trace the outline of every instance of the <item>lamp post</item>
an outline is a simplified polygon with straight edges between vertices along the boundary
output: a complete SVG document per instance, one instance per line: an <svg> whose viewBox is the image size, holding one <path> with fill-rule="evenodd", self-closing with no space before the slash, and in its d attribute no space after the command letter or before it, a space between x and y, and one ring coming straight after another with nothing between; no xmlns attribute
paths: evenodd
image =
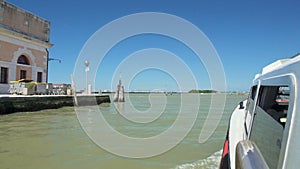
<svg viewBox="0 0 300 169"><path fill-rule="evenodd" d="M86 73L86 94L88 94L88 77L89 65L89 61L87 60L86 59L84 63L86 67L85 71Z"/></svg>
<svg viewBox="0 0 300 169"><path fill-rule="evenodd" d="M46 78L46 83L48 83L49 69L49 62L52 61L58 61L60 63L63 61L61 59L51 58L49 56L49 52L46 48L47 54L47 68L46 69L47 73Z"/></svg>

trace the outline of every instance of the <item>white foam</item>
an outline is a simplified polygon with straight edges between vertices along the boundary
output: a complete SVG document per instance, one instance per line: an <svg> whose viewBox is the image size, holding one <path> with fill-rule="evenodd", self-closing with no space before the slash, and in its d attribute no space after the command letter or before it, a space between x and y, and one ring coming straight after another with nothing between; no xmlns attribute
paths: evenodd
<svg viewBox="0 0 300 169"><path fill-rule="evenodd" d="M219 166L221 158L222 150L221 150L214 153L210 156L205 159L203 159L190 163L189 163L178 165L174 168L172 169L217 169Z"/></svg>

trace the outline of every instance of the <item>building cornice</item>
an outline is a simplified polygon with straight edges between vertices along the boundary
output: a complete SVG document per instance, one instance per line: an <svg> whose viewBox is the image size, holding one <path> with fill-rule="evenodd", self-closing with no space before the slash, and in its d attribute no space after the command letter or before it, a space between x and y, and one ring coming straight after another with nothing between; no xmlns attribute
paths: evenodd
<svg viewBox="0 0 300 169"><path fill-rule="evenodd" d="M48 49L52 47L53 45L53 44L43 41L36 39L27 35L26 35L13 31L0 27L0 34L8 37L23 41L29 43L46 48Z"/></svg>

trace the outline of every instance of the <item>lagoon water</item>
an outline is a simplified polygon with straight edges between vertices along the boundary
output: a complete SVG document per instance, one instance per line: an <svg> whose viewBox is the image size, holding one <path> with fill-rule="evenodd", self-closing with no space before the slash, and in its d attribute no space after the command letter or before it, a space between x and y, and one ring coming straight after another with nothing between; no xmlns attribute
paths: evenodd
<svg viewBox="0 0 300 169"><path fill-rule="evenodd" d="M128 168L129 169L194 169L199 168L203 169L218 168L222 146L224 140L230 115L233 109L238 105L239 101L243 100L248 96L234 94L226 96L226 103L223 115L218 126L209 139L203 143L198 143L198 138L209 110L211 101L211 94L204 95L200 95L200 104L199 111L193 103L188 105L189 109L184 111L193 111L198 110L198 115L193 127L186 137L174 148L162 154L148 158L136 159L121 157L110 153L95 144L87 135L81 127L73 107L66 107L58 109L38 111L39 112L26 112L0 116L0 168L7 169L30 169L37 168L50 169L54 168L75 169L89 168L118 169ZM99 105L99 109L105 118L113 128L127 136L144 138L154 136L169 128L177 117L181 101L181 94L166 95L158 95L154 97L164 97L166 101L164 108L164 112L155 120L149 123L145 123L137 124L123 118L117 110L115 103ZM131 104L137 111L147 111L153 104L149 100L149 94L130 94L123 106L124 114L129 113L134 110L128 108ZM192 101L196 94L186 94ZM211 119L210 124L217 123L217 119ZM108 137L103 134L103 138Z"/></svg>

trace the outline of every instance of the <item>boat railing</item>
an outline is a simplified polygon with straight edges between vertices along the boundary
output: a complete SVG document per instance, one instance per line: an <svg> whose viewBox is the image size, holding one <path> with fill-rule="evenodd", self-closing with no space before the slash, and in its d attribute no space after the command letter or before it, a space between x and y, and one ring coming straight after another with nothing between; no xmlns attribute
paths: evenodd
<svg viewBox="0 0 300 169"><path fill-rule="evenodd" d="M255 143L249 140L245 140L238 143L236 149L236 169L269 169L269 168L259 150L255 144Z"/></svg>

